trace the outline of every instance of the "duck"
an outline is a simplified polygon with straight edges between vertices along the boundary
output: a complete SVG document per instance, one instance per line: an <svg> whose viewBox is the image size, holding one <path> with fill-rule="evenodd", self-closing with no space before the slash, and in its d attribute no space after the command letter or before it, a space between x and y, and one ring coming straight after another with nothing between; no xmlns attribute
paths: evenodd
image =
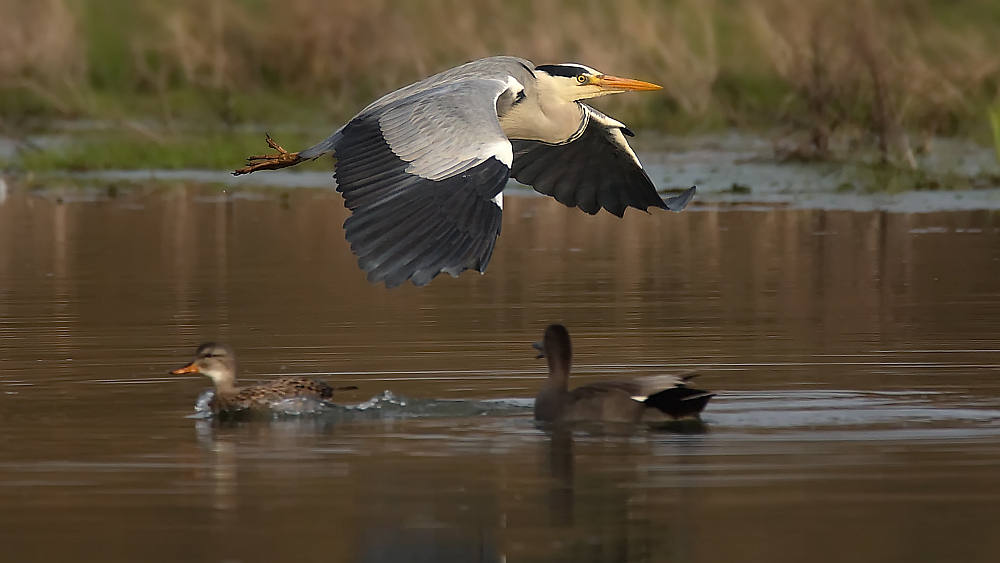
<svg viewBox="0 0 1000 563"><path fill-rule="evenodd" d="M547 358L549 374L546 382L536 395L534 407L534 417L538 422L555 423L582 422L650 423L700 419L700 414L714 394L707 391L691 388L686 385L697 374L648 376L623 380L595 382L569 390L568 383L572 360L572 345L568 330L562 324L551 324L545 329L543 341L533 344L539 352L538 358Z"/></svg>
<svg viewBox="0 0 1000 563"><path fill-rule="evenodd" d="M169 373L176 375L194 373L205 375L213 381L215 392L210 401L210 407L213 415L234 415L240 413L269 412L272 404L283 399L308 398L330 403L335 392L356 389L356 386L335 387L321 380L291 376L278 379L268 383L242 387L236 386L236 357L232 349L225 345L217 342L205 342L198 347L193 361L182 367L173 370Z"/></svg>

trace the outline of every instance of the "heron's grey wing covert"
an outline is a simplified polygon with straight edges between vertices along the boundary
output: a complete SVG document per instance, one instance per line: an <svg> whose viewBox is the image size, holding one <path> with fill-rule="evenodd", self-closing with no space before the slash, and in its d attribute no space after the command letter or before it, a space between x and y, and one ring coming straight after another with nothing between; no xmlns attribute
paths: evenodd
<svg viewBox="0 0 1000 563"><path fill-rule="evenodd" d="M338 161L335 176L346 205L353 213L344 224L346 236L371 284L384 281L387 287L395 287L411 278L415 285L425 285L442 270L456 276L466 269L485 270L501 228L502 190L509 176L513 151L498 122L494 103L508 85L498 80L469 79L463 83L439 86L431 96L406 97L387 110L362 113L344 128L337 149ZM491 100L488 105L479 102L484 96Z"/></svg>
<svg viewBox="0 0 1000 563"><path fill-rule="evenodd" d="M463 66L393 93L369 106L328 140L299 154L304 159L313 158L331 149L335 151L337 189L345 196L345 206L353 212L344 225L347 239L371 283L383 282L393 288L410 279L418 286L428 283L441 271L456 276L466 269L485 271L501 228L502 190L508 180L513 150L499 123L497 104L511 103L524 86L511 74L529 74L529 68L512 58L504 64L480 65L479 72L456 72Z"/></svg>

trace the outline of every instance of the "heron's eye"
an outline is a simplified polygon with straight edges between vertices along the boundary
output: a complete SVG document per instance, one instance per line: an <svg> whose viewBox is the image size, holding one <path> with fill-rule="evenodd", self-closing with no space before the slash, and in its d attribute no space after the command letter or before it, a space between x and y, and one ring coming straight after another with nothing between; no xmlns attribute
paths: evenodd
<svg viewBox="0 0 1000 563"><path fill-rule="evenodd" d="M582 74L581 74L577 76L577 82L582 85L588 83L589 79L588 75Z"/></svg>

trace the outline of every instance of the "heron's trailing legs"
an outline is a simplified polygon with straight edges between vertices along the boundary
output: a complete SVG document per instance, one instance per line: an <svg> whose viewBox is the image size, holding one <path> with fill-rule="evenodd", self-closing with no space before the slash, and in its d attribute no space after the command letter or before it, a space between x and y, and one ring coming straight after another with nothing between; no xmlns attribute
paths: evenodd
<svg viewBox="0 0 1000 563"><path fill-rule="evenodd" d="M266 135L267 144L273 149L277 151L278 155L261 155L251 156L247 158L247 166L237 169L231 173L235 176L247 174L260 170L276 170L296 165L305 159L299 156L298 152L294 153L290 153L277 144L269 135Z"/></svg>

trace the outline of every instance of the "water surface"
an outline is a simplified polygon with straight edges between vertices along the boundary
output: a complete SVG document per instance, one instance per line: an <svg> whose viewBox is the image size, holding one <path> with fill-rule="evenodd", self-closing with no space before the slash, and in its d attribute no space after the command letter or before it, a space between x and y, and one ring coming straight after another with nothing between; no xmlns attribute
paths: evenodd
<svg viewBox="0 0 1000 563"><path fill-rule="evenodd" d="M682 214L628 212L624 220L566 209L548 198L507 197L502 234L487 275L441 276L426 288L368 286L342 236L346 212L337 193L310 189L225 192L178 181L174 184L88 190L55 185L33 193L14 187L0 205L0 534L5 561L639 561L994 562L1000 552L1000 353L1000 214L990 211L918 213L862 212L719 204L696 205ZM549 322L563 322L574 336L577 381L697 369L699 385L718 393L705 412L703 427L628 431L594 428L554 434L533 425L529 404L546 371L529 346ZM300 373L359 386L344 401L363 404L389 390L395 398L362 411L221 425L189 417L208 379L166 373L188 361L198 342L221 339L237 350L243 381Z"/></svg>

